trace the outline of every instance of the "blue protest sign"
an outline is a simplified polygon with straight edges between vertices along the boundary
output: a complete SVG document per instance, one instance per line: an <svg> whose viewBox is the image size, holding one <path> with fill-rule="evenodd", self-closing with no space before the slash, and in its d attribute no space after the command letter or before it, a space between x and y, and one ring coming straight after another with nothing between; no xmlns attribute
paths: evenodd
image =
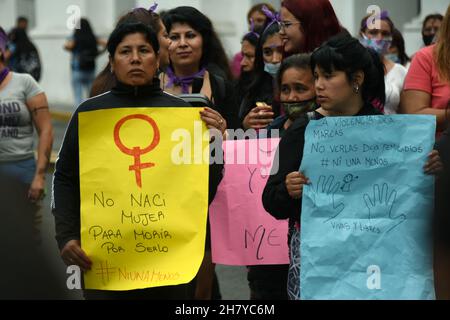
<svg viewBox="0 0 450 320"><path fill-rule="evenodd" d="M300 283L301 299L434 299L431 224L434 194L434 177L425 175L423 168L434 145L436 121L434 116L393 115L389 116L346 117L329 117L310 122L306 130L304 152L301 170L310 180L311 184L305 187L303 193L301 224L301 266Z"/></svg>

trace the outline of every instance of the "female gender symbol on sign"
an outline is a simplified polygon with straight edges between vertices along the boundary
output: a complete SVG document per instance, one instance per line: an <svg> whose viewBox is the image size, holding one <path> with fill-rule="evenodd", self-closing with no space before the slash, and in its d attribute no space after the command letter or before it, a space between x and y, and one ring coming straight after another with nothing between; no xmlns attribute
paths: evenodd
<svg viewBox="0 0 450 320"><path fill-rule="evenodd" d="M129 166L129 171L135 171L136 181L139 188L142 188L142 178L141 171L144 169L155 167L155 163L141 163L141 156L150 152L159 144L160 140L160 134L159 129L155 121L151 118L149 116L136 114L128 116L120 120L116 125L114 131L114 139L116 144L121 151L126 154L134 157L134 165ZM143 149L139 147L127 148L122 142L120 138L120 131L122 127L127 121L136 119L145 121L149 123L152 127L154 134L153 141L147 148Z"/></svg>

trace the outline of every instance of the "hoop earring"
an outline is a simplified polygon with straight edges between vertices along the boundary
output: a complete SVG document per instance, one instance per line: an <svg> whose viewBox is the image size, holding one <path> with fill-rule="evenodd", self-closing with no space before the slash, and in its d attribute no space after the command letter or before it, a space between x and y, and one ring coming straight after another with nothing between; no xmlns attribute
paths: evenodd
<svg viewBox="0 0 450 320"><path fill-rule="evenodd" d="M355 84L353 88L354 93L357 94L360 92L360 88L359 84Z"/></svg>

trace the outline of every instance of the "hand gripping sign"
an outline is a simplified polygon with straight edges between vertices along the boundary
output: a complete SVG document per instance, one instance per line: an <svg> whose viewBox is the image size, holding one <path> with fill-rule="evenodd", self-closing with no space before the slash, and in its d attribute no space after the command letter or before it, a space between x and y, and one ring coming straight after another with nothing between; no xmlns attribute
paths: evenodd
<svg viewBox="0 0 450 320"><path fill-rule="evenodd" d="M187 152L197 144L209 151L209 139L203 140L207 129L200 119L198 108L123 108L79 113L80 186L81 198L81 233L82 247L93 262L92 270L85 274L85 287L89 289L112 290L130 290L182 284L191 281L197 273L203 259L205 243L208 202L208 187L209 163L178 164L173 161L173 153L181 143L186 147L185 157L195 158ZM130 166L130 155L134 162Z"/></svg>

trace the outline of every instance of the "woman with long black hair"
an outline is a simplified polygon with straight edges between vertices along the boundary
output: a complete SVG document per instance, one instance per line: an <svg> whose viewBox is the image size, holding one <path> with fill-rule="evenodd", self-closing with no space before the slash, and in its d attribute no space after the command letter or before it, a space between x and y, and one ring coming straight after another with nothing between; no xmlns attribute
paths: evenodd
<svg viewBox="0 0 450 320"><path fill-rule="evenodd" d="M274 15L271 23L266 27L259 40L255 53L255 62L253 80L249 86L247 94L242 101L240 106L239 117L241 124L244 129L264 129L278 116L280 111L277 103L274 98L275 86L275 79L283 57L283 46L281 37L279 33L280 29L277 19Z"/></svg>
<svg viewBox="0 0 450 320"><path fill-rule="evenodd" d="M10 39L9 48L11 55L9 59L9 66L11 70L18 73L22 73L29 74L37 81L39 81L41 77L41 62L40 58L39 53L36 47L31 41L28 36L25 29L16 28L10 33L9 37Z"/></svg>
<svg viewBox="0 0 450 320"><path fill-rule="evenodd" d="M384 104L385 98L384 69L379 56L373 50L364 48L357 40L344 32L332 38L313 53L311 59L311 67L314 73L317 102L321 106L309 117L316 120L326 117L346 117L382 115L371 103L375 98ZM297 300L300 296L300 228L301 204L304 184L309 184L309 178L299 171L302 160L305 141L305 133L308 117L302 117L295 121L282 138L277 153L279 160L279 169L274 175L270 176L263 193L263 204L267 212L279 220L288 218L291 232L289 236L290 240L291 258L288 280L288 292L290 299ZM434 174L440 163L439 155L434 151L425 169L425 173Z"/></svg>
<svg viewBox="0 0 450 320"><path fill-rule="evenodd" d="M239 76L236 82L236 86L237 102L240 104L244 98L247 93L252 81L254 77L254 71L256 50L261 34L263 30L255 28L252 23L251 31L243 36L241 43L241 52L242 58L240 62L240 67Z"/></svg>
<svg viewBox="0 0 450 320"><path fill-rule="evenodd" d="M71 39L65 44L64 48L72 53L71 70L72 68L72 85L75 98L75 103L77 106L88 96L95 78L96 63L96 59L99 53L98 45L105 45L104 41L97 39L88 20L84 18L80 18L80 28L75 30Z"/></svg>
<svg viewBox="0 0 450 320"><path fill-rule="evenodd" d="M229 129L237 128L237 110L236 95L231 81L232 77L227 57L224 49L210 19L193 7L183 6L170 10L164 14L163 19L172 44L169 49L170 65L160 77L163 90L176 95L199 93L209 98L217 110L227 121L223 124Z"/></svg>

